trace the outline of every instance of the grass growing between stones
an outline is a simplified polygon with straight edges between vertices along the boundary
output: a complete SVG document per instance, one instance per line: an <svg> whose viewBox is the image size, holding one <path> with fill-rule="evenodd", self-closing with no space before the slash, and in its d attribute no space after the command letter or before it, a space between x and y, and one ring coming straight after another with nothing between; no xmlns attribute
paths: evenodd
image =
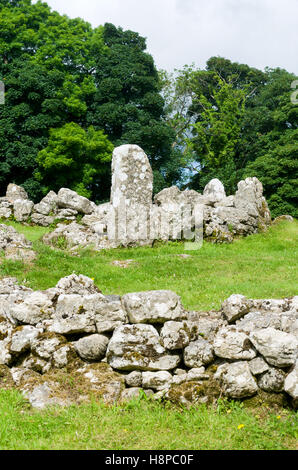
<svg viewBox="0 0 298 470"><path fill-rule="evenodd" d="M240 403L223 401L213 408L202 405L187 410L142 399L135 400L126 405L110 407L97 403L61 409L54 408L43 411L32 411L18 392L1 390L0 395L0 450L66 450L221 450L269 450L298 449L298 429L297 414L288 410L282 410L278 414L265 408L254 411L246 410Z"/></svg>
<svg viewBox="0 0 298 470"><path fill-rule="evenodd" d="M285 222L272 226L267 232L240 239L229 245L215 245L205 242L200 250L192 251L184 251L184 242L157 243L154 247L106 250L96 253L86 250L73 255L64 250L55 250L42 244L39 239L47 229L10 223L32 241L38 257L34 263L26 266L22 263L3 260L0 266L0 276L16 276L19 281L35 289L45 289L54 286L60 278L72 273L83 274L93 278L104 294L121 294L137 291L161 289L170 289L179 294L186 308L197 310L218 309L222 301L234 293L243 294L250 298L279 298L297 295L298 275L297 263L298 221L293 223ZM135 260L124 268L113 264L113 261L124 261ZM181 254L189 254L187 258L180 257Z"/></svg>

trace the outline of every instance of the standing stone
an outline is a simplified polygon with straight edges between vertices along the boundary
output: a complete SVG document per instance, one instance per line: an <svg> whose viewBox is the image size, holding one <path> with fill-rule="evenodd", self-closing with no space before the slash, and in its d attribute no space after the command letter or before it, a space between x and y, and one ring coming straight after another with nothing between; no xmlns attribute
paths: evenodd
<svg viewBox="0 0 298 470"><path fill-rule="evenodd" d="M115 149L113 153L112 168L111 209L114 213L110 218L108 226L108 231L109 239L118 240L125 246L132 245L137 242L139 244L150 244L149 223L150 209L152 205L153 187L153 173L148 158L142 149L136 145L123 145Z"/></svg>
<svg viewBox="0 0 298 470"><path fill-rule="evenodd" d="M148 158L142 149L136 145L123 145L114 149L112 164L112 177L111 200L112 205L116 208L120 206L122 200L124 200L126 205L128 206L133 203L141 204L145 206L150 206L152 203L153 181L153 173Z"/></svg>

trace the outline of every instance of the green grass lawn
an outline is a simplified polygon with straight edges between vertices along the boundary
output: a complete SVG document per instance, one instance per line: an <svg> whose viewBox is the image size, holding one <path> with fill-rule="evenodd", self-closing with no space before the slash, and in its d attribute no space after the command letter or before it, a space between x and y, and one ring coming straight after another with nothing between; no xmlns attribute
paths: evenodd
<svg viewBox="0 0 298 470"><path fill-rule="evenodd" d="M184 410L142 399L134 401L124 406L109 407L97 403L81 406L73 406L66 409L56 408L41 412L30 410L19 393L15 392L0 391L0 449L21 450L147 450L266 450L297 449L298 430L297 415L293 411L283 410L278 413L266 409L248 411L239 403L222 401L214 408L203 405Z"/></svg>
<svg viewBox="0 0 298 470"><path fill-rule="evenodd" d="M123 294L129 292L153 289L170 289L181 295L185 308L199 310L218 309L222 301L233 293L240 293L252 298L279 298L297 295L298 276L297 261L297 251L298 225L297 221L291 224L286 222L271 227L267 233L255 235L237 241L230 245L213 245L206 242L199 251L184 252L184 243L159 244L153 248L120 249L93 253L89 251L80 252L78 256L44 246L39 239L48 229L10 223L31 240L38 255L37 259L31 266L2 259L0 267L0 276L15 276L21 282L35 289L45 289L54 286L60 278L74 272L90 276L105 294ZM0 390L0 449L60 449L141 450L266 449L298 449L298 432L297 413L286 409L277 411L267 408L249 409L238 403L221 402L216 408L203 406L182 410L169 405L142 400L123 406L108 407L97 403L61 409L51 409L42 412L30 409L18 392ZM112 265L112 261L133 259L136 263L125 269ZM187 253L191 258L182 258L176 255Z"/></svg>
<svg viewBox="0 0 298 470"><path fill-rule="evenodd" d="M107 250L96 253L88 251L81 252L79 256L72 256L64 251L54 250L42 244L39 239L47 230L40 227L28 227L17 224L11 224L33 242L38 258L33 265L25 266L21 262L2 261L0 268L0 276L11 275L35 289L45 289L54 286L60 278L73 273L83 274L93 278L104 294L121 294L137 291L161 289L169 289L179 293L186 308L195 310L218 309L222 301L234 293L243 294L250 298L281 298L297 294L298 276L297 260L298 240L298 222L292 223L285 222L271 227L267 233L254 235L236 241L232 244L216 245L205 242L201 250L184 252L184 243L178 242L158 245L154 247ZM125 260L132 259L137 262L126 269L112 265L112 260ZM191 258L182 258L176 255L189 254Z"/></svg>

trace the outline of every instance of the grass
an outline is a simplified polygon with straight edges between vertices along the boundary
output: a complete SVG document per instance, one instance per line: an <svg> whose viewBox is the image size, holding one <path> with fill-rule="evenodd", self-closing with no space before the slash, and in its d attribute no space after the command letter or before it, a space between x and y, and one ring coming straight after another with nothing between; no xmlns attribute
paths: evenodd
<svg viewBox="0 0 298 470"><path fill-rule="evenodd" d="M260 409L256 412L246 410L240 403L220 401L217 407L212 408L202 405L185 410L143 399L135 400L126 405L108 407L99 403L93 403L79 407L73 406L66 409L55 408L44 411L32 411L18 392L1 390L0 395L0 450L46 450L186 450L272 450L297 449L298 430L297 415L292 411L284 410L278 415L267 409Z"/></svg>
<svg viewBox="0 0 298 470"><path fill-rule="evenodd" d="M166 244L159 243L154 247L106 250L96 253L87 250L80 252L79 256L73 256L65 251L54 250L42 244L38 239L48 230L41 227L22 226L16 223L10 223L33 242L34 248L39 256L33 265L26 266L19 262L3 260L0 269L0 276L14 276L34 289L46 289L55 285L61 277L67 276L73 272L86 275L93 278L104 294L123 294L129 292L160 289L171 289L181 296L184 306L189 309L199 310L218 309L222 301L234 293L243 294L250 298L282 298L297 295L298 275L297 263L298 221L293 223L285 222L271 227L267 233L254 235L236 241L229 245L214 245L206 242L200 250L185 252L183 242L174 242ZM126 269L112 265L112 261L133 259L137 262ZM183 253L190 254L189 259L176 256Z"/></svg>

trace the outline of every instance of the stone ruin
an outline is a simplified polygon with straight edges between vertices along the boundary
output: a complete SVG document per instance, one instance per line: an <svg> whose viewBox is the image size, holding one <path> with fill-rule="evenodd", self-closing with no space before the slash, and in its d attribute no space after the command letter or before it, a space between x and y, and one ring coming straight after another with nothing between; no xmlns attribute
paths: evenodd
<svg viewBox="0 0 298 470"><path fill-rule="evenodd" d="M167 400L183 406L199 403L212 403L223 397L247 401L257 407L263 403L279 406L298 406L298 297L278 300L252 300L236 293L224 301L219 311L202 312L185 310L177 293L169 291L154 291L131 293L122 296L104 295L89 277L73 274L60 280L55 287L39 292L17 284L15 278L5 278L0 281L0 389L19 389L33 407L42 408L49 405L66 405L83 403L93 398L109 403L120 403L139 397L140 392L156 400Z"/></svg>
<svg viewBox="0 0 298 470"><path fill-rule="evenodd" d="M67 248L73 249L91 247L96 250L125 246L152 245L155 240L175 240L198 241L196 236L215 243L232 242L234 238L266 230L271 223L271 218L267 203L264 197L262 183L256 178L249 178L239 182L236 194L227 197L222 183L217 178L209 182L201 194L193 190L181 191L175 186L163 190L153 198L153 174L148 158L141 148L135 145L124 145L114 149L112 163L112 182L110 202L98 205L68 188L61 188L58 194L51 190L37 205L30 201L24 189L13 184L8 185L6 196L0 199L0 217L8 219L13 218L19 222L47 226L54 225L56 229L44 236L44 242L51 245L56 245L63 240Z"/></svg>

